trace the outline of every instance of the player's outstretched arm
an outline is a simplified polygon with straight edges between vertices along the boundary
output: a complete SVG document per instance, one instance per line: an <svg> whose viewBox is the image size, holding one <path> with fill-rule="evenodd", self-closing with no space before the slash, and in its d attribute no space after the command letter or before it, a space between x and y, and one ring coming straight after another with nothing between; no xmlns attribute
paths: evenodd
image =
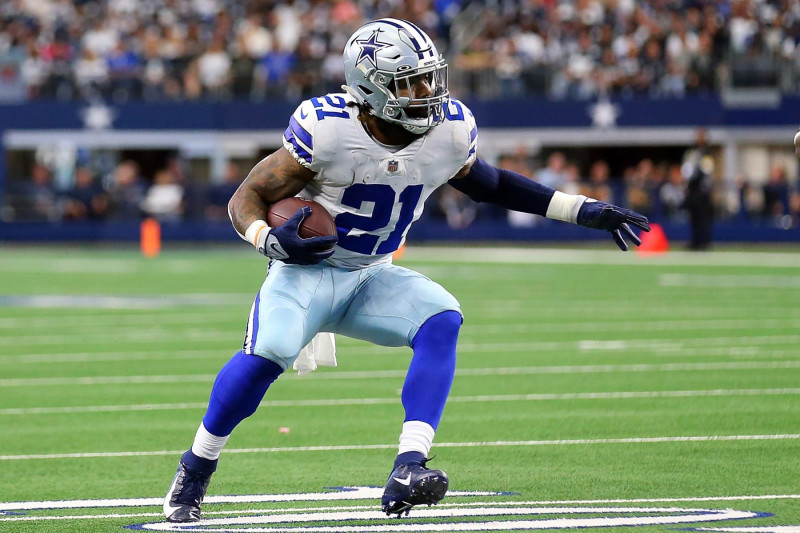
<svg viewBox="0 0 800 533"><path fill-rule="evenodd" d="M644 231L650 230L647 218L633 211L585 197L581 195L569 195L543 185L515 172L495 167L478 158L474 163L466 166L449 182L452 186L479 202L487 201L508 209L537 214L552 219L570 222L586 227L609 231L620 249L624 251L629 248L624 238L628 238L638 246L642 242L629 226L632 225Z"/></svg>
<svg viewBox="0 0 800 533"><path fill-rule="evenodd" d="M332 255L336 237L330 236L301 239L298 234L299 224L312 212L308 206L299 210L281 226L271 229L265 221L269 204L294 196L304 188L314 177L315 173L299 164L287 150L282 147L256 165L234 194L228 204L229 215L234 227L241 237L254 245L259 252L273 259L296 264L316 264Z"/></svg>

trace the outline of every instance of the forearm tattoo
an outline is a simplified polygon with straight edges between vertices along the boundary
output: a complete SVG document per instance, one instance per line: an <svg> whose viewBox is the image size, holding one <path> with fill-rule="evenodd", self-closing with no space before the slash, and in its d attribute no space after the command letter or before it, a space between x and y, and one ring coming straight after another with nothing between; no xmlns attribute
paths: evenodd
<svg viewBox="0 0 800 533"><path fill-rule="evenodd" d="M246 231L250 224L256 220L264 220L269 205L282 199L293 196L302 190L315 174L295 161L289 152L281 148L257 164L251 171L245 180L233 196L230 203L230 211L234 227L242 234Z"/></svg>

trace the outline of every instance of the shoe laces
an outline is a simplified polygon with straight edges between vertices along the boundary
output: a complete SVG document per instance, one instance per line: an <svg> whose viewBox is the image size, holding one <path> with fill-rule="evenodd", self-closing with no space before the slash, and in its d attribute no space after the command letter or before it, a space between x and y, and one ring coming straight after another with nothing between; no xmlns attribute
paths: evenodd
<svg viewBox="0 0 800 533"><path fill-rule="evenodd" d="M186 467L183 472L184 474L175 496L175 501L184 501L189 498L193 503L199 503L202 499L204 495L204 484L210 475L200 472L195 472Z"/></svg>

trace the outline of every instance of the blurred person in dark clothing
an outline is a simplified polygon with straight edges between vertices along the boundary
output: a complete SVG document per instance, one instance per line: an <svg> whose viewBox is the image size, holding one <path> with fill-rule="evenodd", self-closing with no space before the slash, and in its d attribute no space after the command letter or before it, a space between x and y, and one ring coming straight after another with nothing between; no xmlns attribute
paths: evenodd
<svg viewBox="0 0 800 533"><path fill-rule="evenodd" d="M789 185L788 185L786 169L783 165L773 165L770 170L770 174L768 180L763 187L763 196L764 200L763 209L763 216L767 221L777 220L789 212Z"/></svg>
<svg viewBox="0 0 800 533"><path fill-rule="evenodd" d="M609 203L613 203L613 195L610 183L610 169L608 163L604 160L597 160L591 165L589 173L588 182L584 184L581 194Z"/></svg>
<svg viewBox="0 0 800 533"><path fill-rule="evenodd" d="M712 197L713 181L712 183L713 160L709 154L705 131L701 129L697 131L696 136L695 147L686 153L682 169L683 174L687 181L685 206L689 215L691 234L689 249L696 251L706 250L711 247L713 221L714 215Z"/></svg>
<svg viewBox="0 0 800 533"><path fill-rule="evenodd" d="M17 192L16 213L15 218L19 220L32 221L45 221L57 219L59 215L58 202L52 182L51 170L40 162L33 166L31 173L31 179L22 183Z"/></svg>
<svg viewBox="0 0 800 533"><path fill-rule="evenodd" d="M213 220L217 221L222 220L228 221L228 203L236 190L241 183L244 177L238 164L230 161L225 170L224 180L209 187L207 191L207 204L205 208L205 217L209 220Z"/></svg>
<svg viewBox="0 0 800 533"><path fill-rule="evenodd" d="M139 167L137 163L131 160L127 160L118 164L111 178L112 180L108 187L108 191L111 202L110 217L119 220L138 220L141 215L140 205L144 199L146 187L139 173Z"/></svg>
<svg viewBox="0 0 800 533"><path fill-rule="evenodd" d="M685 204L686 196L686 184L679 164L672 164L668 170L667 181L662 186L658 192L663 213L666 218L671 221L684 221L683 208Z"/></svg>
<svg viewBox="0 0 800 533"><path fill-rule="evenodd" d="M62 217L67 220L103 220L108 213L109 205L109 200L107 195L95 181L91 169L84 167L77 167L75 175L75 185L65 193L64 197Z"/></svg>

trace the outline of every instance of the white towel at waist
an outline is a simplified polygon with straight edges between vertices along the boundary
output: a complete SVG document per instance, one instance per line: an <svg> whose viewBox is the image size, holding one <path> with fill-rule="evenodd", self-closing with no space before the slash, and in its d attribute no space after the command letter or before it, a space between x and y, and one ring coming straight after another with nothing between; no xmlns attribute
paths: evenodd
<svg viewBox="0 0 800 533"><path fill-rule="evenodd" d="M293 365L293 369L297 371L299 376L316 370L320 366L337 366L335 342L334 334L327 332L320 332L301 350Z"/></svg>

